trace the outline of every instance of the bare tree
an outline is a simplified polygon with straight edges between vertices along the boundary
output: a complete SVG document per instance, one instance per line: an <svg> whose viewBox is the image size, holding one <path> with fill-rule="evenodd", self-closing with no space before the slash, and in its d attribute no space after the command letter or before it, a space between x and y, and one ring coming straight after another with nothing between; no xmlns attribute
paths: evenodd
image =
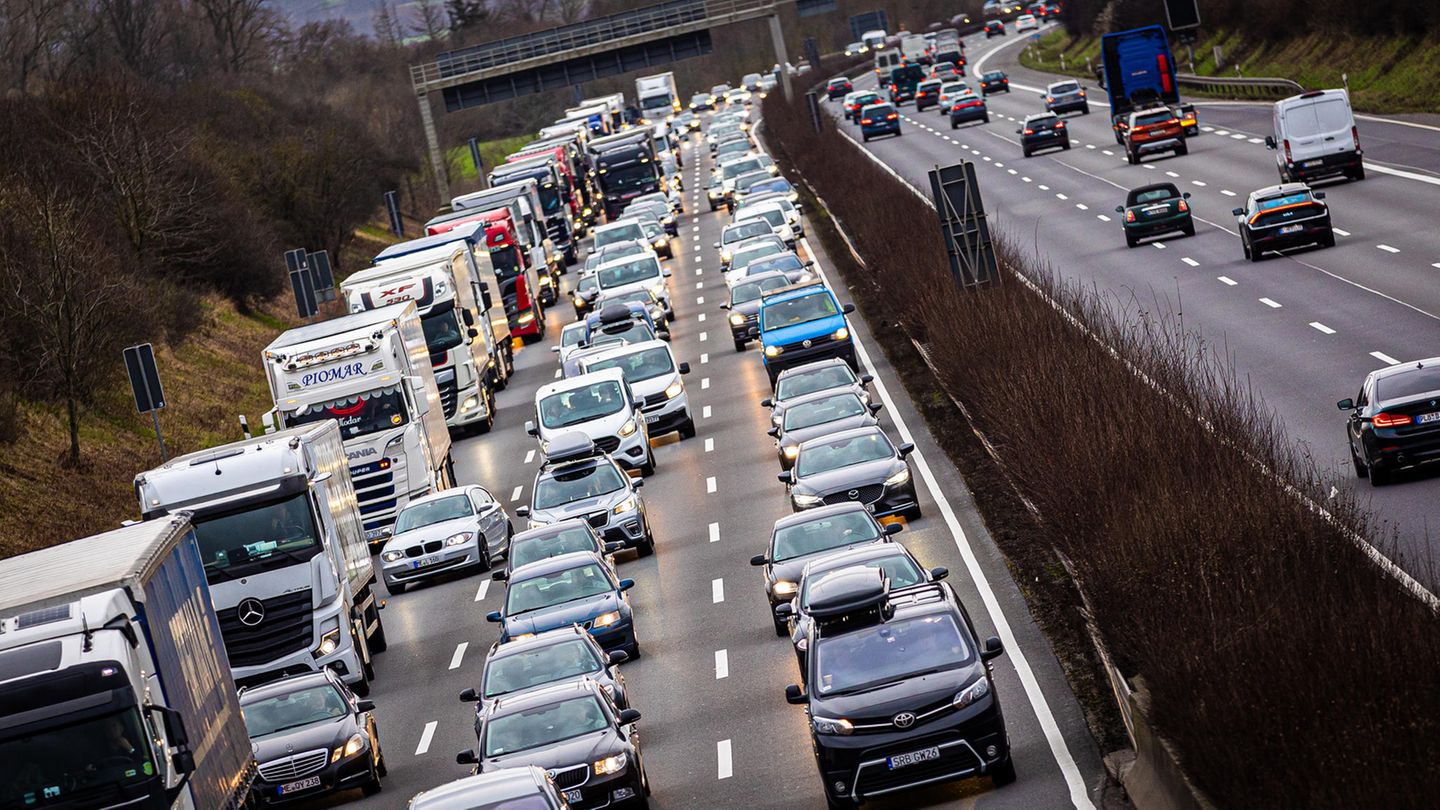
<svg viewBox="0 0 1440 810"><path fill-rule="evenodd" d="M439 42L448 32L448 22L445 8L441 0L415 0L415 15L418 19L418 33L424 34L430 42Z"/></svg>
<svg viewBox="0 0 1440 810"><path fill-rule="evenodd" d="M239 73L265 62L283 30L283 19L265 0L192 0L211 30L221 68L226 72Z"/></svg>
<svg viewBox="0 0 1440 810"><path fill-rule="evenodd" d="M372 24L377 40L386 46L392 48L399 47L405 38L404 30L399 21L395 10L390 0L379 0L372 18Z"/></svg>
<svg viewBox="0 0 1440 810"><path fill-rule="evenodd" d="M103 23L102 29L115 56L121 63L140 76L154 78L160 74L165 63L164 50L170 39L177 21L174 11L165 0L96 0L97 18Z"/></svg>
<svg viewBox="0 0 1440 810"><path fill-rule="evenodd" d="M565 25L576 22L585 16L590 4L589 0L555 0L560 22Z"/></svg>
<svg viewBox="0 0 1440 810"><path fill-rule="evenodd" d="M4 81L7 89L24 93L31 89L31 79L42 69L43 61L52 54L64 28L66 14L71 10L70 4L53 0L0 0L0 57L3 61L5 73Z"/></svg>

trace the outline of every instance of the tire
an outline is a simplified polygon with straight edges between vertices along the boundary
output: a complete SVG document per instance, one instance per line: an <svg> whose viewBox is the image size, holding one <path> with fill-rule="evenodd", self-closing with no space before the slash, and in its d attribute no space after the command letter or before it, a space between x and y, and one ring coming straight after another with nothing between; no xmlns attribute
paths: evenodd
<svg viewBox="0 0 1440 810"><path fill-rule="evenodd" d="M1067 141L1063 144L1062 148L1064 151L1068 151L1071 149L1071 145L1067 138Z"/></svg>
<svg viewBox="0 0 1440 810"><path fill-rule="evenodd" d="M958 128L958 122L952 118L950 121L950 126L952 130Z"/></svg>
<svg viewBox="0 0 1440 810"><path fill-rule="evenodd" d="M1182 228L1182 232L1185 236L1192 237L1196 234L1195 228L1192 221L1190 224Z"/></svg>
<svg viewBox="0 0 1440 810"><path fill-rule="evenodd" d="M1087 102L1081 109L1081 114L1086 115L1090 114L1090 109Z"/></svg>
<svg viewBox="0 0 1440 810"><path fill-rule="evenodd" d="M1127 161L1130 165L1139 165L1139 156L1132 151L1127 149L1126 155Z"/></svg>
<svg viewBox="0 0 1440 810"><path fill-rule="evenodd" d="M862 133L862 141L864 142L868 142L870 138L868 134L866 134Z"/></svg>
<svg viewBox="0 0 1440 810"><path fill-rule="evenodd" d="M737 340L733 340L734 349L737 353L745 351L747 346L747 341L740 340L736 339Z"/></svg>
<svg viewBox="0 0 1440 810"><path fill-rule="evenodd" d="M404 593L407 587L406 583L397 582L387 586L388 590L391 595L396 595Z"/></svg>
<svg viewBox="0 0 1440 810"><path fill-rule="evenodd" d="M788 622L780 620L779 618L772 615L772 622L774 626L775 633L777 637L785 637L789 635L789 631Z"/></svg>
<svg viewBox="0 0 1440 810"><path fill-rule="evenodd" d="M995 767L991 772L992 780L997 787L1011 784L1015 782L1017 777L1013 761L1013 757L1007 757L1005 764Z"/></svg>
<svg viewBox="0 0 1440 810"><path fill-rule="evenodd" d="M361 785L363 795L368 797L378 795L382 790L381 776L379 772L378 765L372 767L371 778Z"/></svg>
<svg viewBox="0 0 1440 810"><path fill-rule="evenodd" d="M1330 248L1334 247L1336 243L1335 240L1335 236L1333 230L1327 232L1325 236L1320 241L1321 247Z"/></svg>
<svg viewBox="0 0 1440 810"><path fill-rule="evenodd" d="M1263 256L1263 251L1256 249L1252 246L1248 249L1248 257L1252 263L1257 263L1261 261Z"/></svg>
<svg viewBox="0 0 1440 810"><path fill-rule="evenodd" d="M388 643L383 622L378 615L378 609L376 609L377 614L376 619L376 629L374 633L368 641L368 646L372 654L384 652L388 647Z"/></svg>
<svg viewBox="0 0 1440 810"><path fill-rule="evenodd" d="M1248 243L1242 238L1242 250L1244 259L1249 260L1251 257L1251 249Z"/></svg>
<svg viewBox="0 0 1440 810"><path fill-rule="evenodd" d="M1369 479L1372 486L1378 488L1386 485L1390 483L1392 475L1391 471L1382 467L1377 467L1372 464L1369 468Z"/></svg>
<svg viewBox="0 0 1440 810"><path fill-rule="evenodd" d="M488 541L482 534L478 547L478 569L482 572L489 572L493 566L493 561L489 550Z"/></svg>
<svg viewBox="0 0 1440 810"><path fill-rule="evenodd" d="M1022 149L1022 154L1023 158L1027 158L1031 157L1031 151L1027 149Z"/></svg>
<svg viewBox="0 0 1440 810"><path fill-rule="evenodd" d="M1137 238L1128 233L1125 234L1125 239L1127 247L1132 249L1136 247L1138 243Z"/></svg>
<svg viewBox="0 0 1440 810"><path fill-rule="evenodd" d="M371 689L371 681L373 677L373 665L362 665L362 678L354 684L349 685L352 691L357 697L363 698L369 696ZM358 650L358 644L356 646Z"/></svg>
<svg viewBox="0 0 1440 810"><path fill-rule="evenodd" d="M486 394L487 406L487 415L485 419L474 425L472 431L474 435L481 435L489 433L494 426L495 418L495 398L492 391L487 390Z"/></svg>
<svg viewBox="0 0 1440 810"><path fill-rule="evenodd" d="M902 132L898 127L894 134L896 137L900 137L902 134Z"/></svg>
<svg viewBox="0 0 1440 810"><path fill-rule="evenodd" d="M1180 157L1188 155L1188 144L1182 142L1175 150L1174 154L1178 157Z"/></svg>
<svg viewBox="0 0 1440 810"><path fill-rule="evenodd" d="M1370 477L1370 470L1359 458L1352 449L1351 455L1352 457L1352 462L1357 478L1364 479Z"/></svg>
<svg viewBox="0 0 1440 810"><path fill-rule="evenodd" d="M912 521L920 519L923 515L922 509L918 504L913 507L903 512L902 515L907 521Z"/></svg>
<svg viewBox="0 0 1440 810"><path fill-rule="evenodd" d="M647 518L646 534L636 549L638 557L647 557L653 555L655 551L655 541L650 531Z"/></svg>
<svg viewBox="0 0 1440 810"><path fill-rule="evenodd" d="M1351 179L1357 181L1362 181L1365 179L1366 173L1364 166L1360 165L1353 173L1347 173L1347 176Z"/></svg>
<svg viewBox="0 0 1440 810"><path fill-rule="evenodd" d="M678 432L682 440L687 439L694 438L697 432L693 418L688 418L680 427Z"/></svg>
<svg viewBox="0 0 1440 810"><path fill-rule="evenodd" d="M647 448L648 452L645 464L641 465L640 470L642 477L648 478L654 475L656 471L656 463L653 448Z"/></svg>
<svg viewBox="0 0 1440 810"><path fill-rule="evenodd" d="M987 124L990 123L990 118L987 111L984 117L983 116L982 122Z"/></svg>

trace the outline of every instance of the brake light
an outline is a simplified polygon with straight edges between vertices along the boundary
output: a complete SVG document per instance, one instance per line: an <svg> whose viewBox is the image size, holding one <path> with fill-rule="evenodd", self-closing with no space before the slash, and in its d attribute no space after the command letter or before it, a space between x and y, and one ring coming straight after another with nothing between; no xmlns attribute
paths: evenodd
<svg viewBox="0 0 1440 810"><path fill-rule="evenodd" d="M1132 210L1126 210L1125 215L1125 222L1136 222L1136 217L1135 212Z"/></svg>
<svg viewBox="0 0 1440 810"><path fill-rule="evenodd" d="M1360 151L1360 143L1358 135L1358 127L1353 125L1352 125L1352 137L1356 151Z"/></svg>
<svg viewBox="0 0 1440 810"><path fill-rule="evenodd" d="M1004 84L1008 84L1008 78L1004 78L1000 81Z"/></svg>
<svg viewBox="0 0 1440 810"><path fill-rule="evenodd" d="M1033 135L1035 131L1031 128L1026 128L1022 131L1024 135Z"/></svg>
<svg viewBox="0 0 1440 810"><path fill-rule="evenodd" d="M886 116L886 120L895 120L899 117L897 113L891 113Z"/></svg>
<svg viewBox="0 0 1440 810"><path fill-rule="evenodd" d="M1178 202L1178 210L1182 212L1186 212L1189 210L1188 203L1183 199Z"/></svg>
<svg viewBox="0 0 1440 810"><path fill-rule="evenodd" d="M1290 145L1288 139L1283 139L1283 147L1285 158L1285 162L1288 164L1293 163Z"/></svg>
<svg viewBox="0 0 1440 810"><path fill-rule="evenodd" d="M1389 428L1402 426L1412 424L1413 420L1411 416L1403 414L1398 414L1380 413L1375 416L1372 421L1374 426L1378 428Z"/></svg>
<svg viewBox="0 0 1440 810"><path fill-rule="evenodd" d="M863 126L864 125L872 124L873 120L869 118L864 118L861 122Z"/></svg>
<svg viewBox="0 0 1440 810"><path fill-rule="evenodd" d="M1055 123L1054 128L1058 130L1061 129L1065 129L1065 123L1062 121Z"/></svg>

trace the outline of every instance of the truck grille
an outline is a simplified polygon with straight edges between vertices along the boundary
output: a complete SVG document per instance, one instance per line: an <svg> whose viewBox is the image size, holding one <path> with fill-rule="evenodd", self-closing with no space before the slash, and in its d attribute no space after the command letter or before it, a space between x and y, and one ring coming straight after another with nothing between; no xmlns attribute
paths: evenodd
<svg viewBox="0 0 1440 810"><path fill-rule="evenodd" d="M582 785L588 780L589 772L589 767L583 765L569 768L552 770L550 774L559 788L564 789L570 789Z"/></svg>
<svg viewBox="0 0 1440 810"><path fill-rule="evenodd" d="M231 665L235 667L259 666L310 647L313 633L312 628L311 592L308 588L302 591L265 600L244 599L235 607L218 611L222 635ZM255 602L259 602L261 617L257 623L247 624L241 620L242 615L253 618L255 612Z"/></svg>
<svg viewBox="0 0 1440 810"><path fill-rule="evenodd" d="M374 529L387 527L393 524L396 511L396 500L393 473L388 464L382 468L380 462L373 462L362 465L352 466L350 470L364 527L368 531Z"/></svg>
<svg viewBox="0 0 1440 810"><path fill-rule="evenodd" d="M872 484L828 494L824 496L824 503L828 505L852 502L869 503L873 502L880 498L883 493L883 484Z"/></svg>
<svg viewBox="0 0 1440 810"><path fill-rule="evenodd" d="M453 374L448 380L441 382L437 381L437 385L444 415L447 419L454 416L457 407L458 393L458 383Z"/></svg>
<svg viewBox="0 0 1440 810"><path fill-rule="evenodd" d="M285 782L314 773L324 768L329 758L329 752L325 749L318 749L270 761L259 765L259 775L268 782Z"/></svg>

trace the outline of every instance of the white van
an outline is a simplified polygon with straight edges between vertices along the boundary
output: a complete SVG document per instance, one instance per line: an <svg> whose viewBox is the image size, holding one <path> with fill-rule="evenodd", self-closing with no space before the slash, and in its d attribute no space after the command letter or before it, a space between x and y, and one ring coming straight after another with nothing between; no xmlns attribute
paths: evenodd
<svg viewBox="0 0 1440 810"><path fill-rule="evenodd" d="M649 443L649 433L640 402L636 400L622 370L618 368L609 368L546 384L537 391L534 400L536 420L526 422L526 432L539 440L542 453L548 455L551 441L558 436L574 431L583 433L618 462L647 476L654 473L654 455Z"/></svg>
<svg viewBox="0 0 1440 810"><path fill-rule="evenodd" d="M654 436L677 431L682 439L696 436L696 426L688 405L688 397L683 377L691 372L688 363L677 363L668 344L660 339L614 348L583 360L582 364L587 374L616 367L623 372L635 399L640 402L648 434Z"/></svg>
<svg viewBox="0 0 1440 810"><path fill-rule="evenodd" d="M887 37L886 32L882 29L869 30L862 34L861 40L869 49L874 50L882 47L885 45Z"/></svg>
<svg viewBox="0 0 1440 810"><path fill-rule="evenodd" d="M1354 180L1364 180L1365 172L1357 127L1346 92L1343 88L1311 91L1275 102L1273 113L1273 135L1265 139L1267 147L1276 151L1277 166L1282 182L1308 182L1321 177L1343 175Z"/></svg>

